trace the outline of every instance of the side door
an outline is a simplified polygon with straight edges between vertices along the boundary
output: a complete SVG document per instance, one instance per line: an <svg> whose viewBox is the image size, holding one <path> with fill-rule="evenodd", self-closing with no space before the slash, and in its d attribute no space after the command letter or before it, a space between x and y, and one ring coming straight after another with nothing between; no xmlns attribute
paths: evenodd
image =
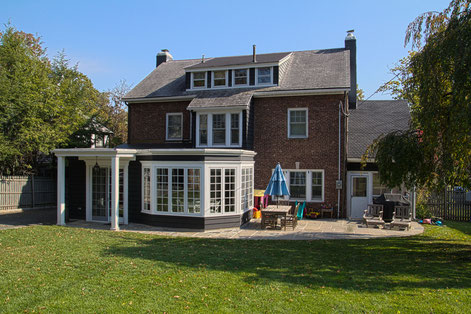
<svg viewBox="0 0 471 314"><path fill-rule="evenodd" d="M368 201L368 182L369 178L367 174L355 174L351 176L350 182L351 186L350 193L350 219L358 219L362 218L365 209L367 209Z"/></svg>

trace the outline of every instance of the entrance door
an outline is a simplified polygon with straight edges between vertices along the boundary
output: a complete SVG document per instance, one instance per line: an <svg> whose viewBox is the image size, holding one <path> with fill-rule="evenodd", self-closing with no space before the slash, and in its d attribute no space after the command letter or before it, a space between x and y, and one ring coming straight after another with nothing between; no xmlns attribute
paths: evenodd
<svg viewBox="0 0 471 314"><path fill-rule="evenodd" d="M368 201L368 195L367 191L368 183L368 175L352 175L351 178L350 213L350 218L355 219L363 218L362 217L365 209L367 209Z"/></svg>
<svg viewBox="0 0 471 314"><path fill-rule="evenodd" d="M112 204L111 197L111 172L110 168L104 168L100 167L98 170L92 169L92 220L108 222L110 221ZM119 222L123 224L124 196L123 169L119 169L119 202L118 206L119 210Z"/></svg>

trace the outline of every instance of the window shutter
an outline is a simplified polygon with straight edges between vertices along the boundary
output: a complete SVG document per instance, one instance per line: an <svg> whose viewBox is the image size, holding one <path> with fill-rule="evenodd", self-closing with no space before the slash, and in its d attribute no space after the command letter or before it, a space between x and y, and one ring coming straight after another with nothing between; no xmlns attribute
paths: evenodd
<svg viewBox="0 0 471 314"><path fill-rule="evenodd" d="M191 87L191 73L189 72L186 73L186 78L185 83L186 89L190 89Z"/></svg>
<svg viewBox="0 0 471 314"><path fill-rule="evenodd" d="M207 74L207 88L211 88L211 71L208 71Z"/></svg>
<svg viewBox="0 0 471 314"><path fill-rule="evenodd" d="M249 77L250 75L249 85L255 85L255 68L251 68L249 70L250 74Z"/></svg>
<svg viewBox="0 0 471 314"><path fill-rule="evenodd" d="M232 70L228 70L228 86L231 87L232 85Z"/></svg>
<svg viewBox="0 0 471 314"><path fill-rule="evenodd" d="M278 85L279 81L279 66L274 66L273 69L273 84Z"/></svg>

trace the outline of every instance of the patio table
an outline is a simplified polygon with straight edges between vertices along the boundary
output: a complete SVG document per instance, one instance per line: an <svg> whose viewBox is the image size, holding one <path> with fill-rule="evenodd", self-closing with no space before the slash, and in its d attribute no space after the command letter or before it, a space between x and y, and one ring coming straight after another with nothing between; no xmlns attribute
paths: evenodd
<svg viewBox="0 0 471 314"><path fill-rule="evenodd" d="M283 205L278 206L276 205L270 205L265 208L261 209L262 218L261 221L261 228L264 229L266 228L266 221L268 217L276 216L276 222L278 218L281 218L282 222L284 217L285 219L287 215L291 209L291 206ZM284 225L284 230L286 230L286 225ZM275 229L276 227L277 221L276 223L275 221Z"/></svg>

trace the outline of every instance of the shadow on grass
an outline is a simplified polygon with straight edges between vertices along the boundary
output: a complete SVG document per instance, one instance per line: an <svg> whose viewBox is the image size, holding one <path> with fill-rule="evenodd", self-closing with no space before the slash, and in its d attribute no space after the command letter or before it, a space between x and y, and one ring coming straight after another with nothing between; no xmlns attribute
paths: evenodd
<svg viewBox="0 0 471 314"><path fill-rule="evenodd" d="M466 223L461 222L445 221L445 225L450 228L455 229L467 235L471 235L471 222L464 222Z"/></svg>
<svg viewBox="0 0 471 314"><path fill-rule="evenodd" d="M249 283L264 284L279 282L309 287L329 287L350 290L371 291L378 292L394 290L400 288L412 289L419 288L439 289L446 288L471 288L471 243L450 241L424 236L418 236L410 238L392 238L368 240L327 240L305 241L255 241L183 238L168 238L158 237L146 240L131 238L123 236L120 244L106 249L103 254L162 262L169 267L182 267L190 269L236 273Z"/></svg>

